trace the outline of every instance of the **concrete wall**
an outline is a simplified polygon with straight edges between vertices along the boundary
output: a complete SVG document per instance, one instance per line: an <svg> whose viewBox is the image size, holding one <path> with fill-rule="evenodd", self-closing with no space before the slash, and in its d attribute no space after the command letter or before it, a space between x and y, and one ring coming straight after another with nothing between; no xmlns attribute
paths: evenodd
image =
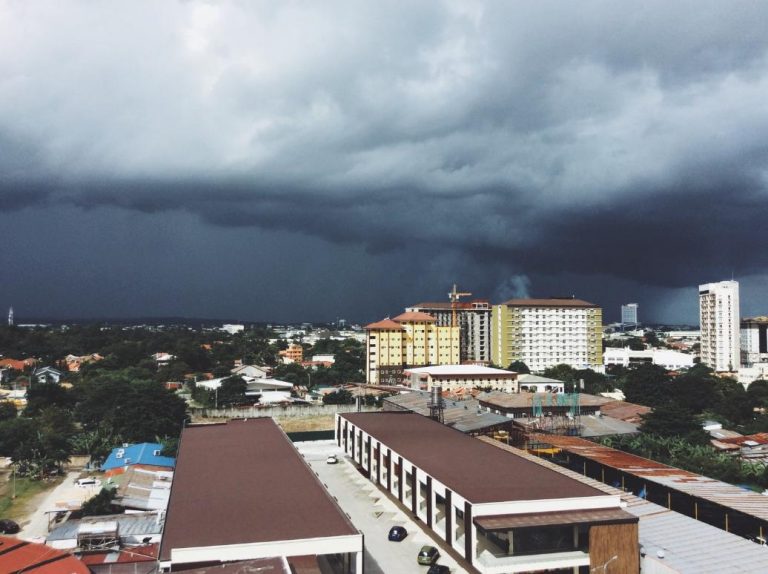
<svg viewBox="0 0 768 574"><path fill-rule="evenodd" d="M280 406L218 409L193 408L189 410L193 418L245 418L272 417L277 419L284 418L297 418L328 415L332 415L336 413L343 413L358 412L358 407L354 405L316 405L294 406ZM380 407L368 406L362 406L359 412L370 412L379 411Z"/></svg>

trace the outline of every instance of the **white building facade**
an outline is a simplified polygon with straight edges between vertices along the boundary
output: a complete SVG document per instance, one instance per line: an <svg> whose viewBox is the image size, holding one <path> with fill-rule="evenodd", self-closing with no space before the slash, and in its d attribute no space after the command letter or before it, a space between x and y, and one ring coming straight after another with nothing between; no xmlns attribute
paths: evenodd
<svg viewBox="0 0 768 574"><path fill-rule="evenodd" d="M768 317L762 315L761 317L747 318L741 321L741 359L742 365L749 367L761 363L768 363Z"/></svg>
<svg viewBox="0 0 768 574"><path fill-rule="evenodd" d="M621 306L621 323L625 325L638 325L638 304L634 303L629 303Z"/></svg>
<svg viewBox="0 0 768 574"><path fill-rule="evenodd" d="M650 363L661 366L668 370L677 370L691 368L694 364L694 355L671 350L661 349L634 350L628 348L606 348L603 356L605 365L620 365L626 367L642 363Z"/></svg>
<svg viewBox="0 0 768 574"><path fill-rule="evenodd" d="M701 340L701 362L718 372L736 371L740 365L740 332L739 287L738 282L733 280L699 285Z"/></svg>

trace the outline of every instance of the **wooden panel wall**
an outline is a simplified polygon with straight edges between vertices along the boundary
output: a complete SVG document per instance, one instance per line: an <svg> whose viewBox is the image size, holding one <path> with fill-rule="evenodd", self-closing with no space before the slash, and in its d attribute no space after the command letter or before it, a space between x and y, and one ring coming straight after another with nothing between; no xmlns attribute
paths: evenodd
<svg viewBox="0 0 768 574"><path fill-rule="evenodd" d="M589 540L590 570L597 568L597 572L602 572L602 567L614 556L619 557L606 566L606 574L639 573L639 552L638 523L629 524L599 525L590 527Z"/></svg>

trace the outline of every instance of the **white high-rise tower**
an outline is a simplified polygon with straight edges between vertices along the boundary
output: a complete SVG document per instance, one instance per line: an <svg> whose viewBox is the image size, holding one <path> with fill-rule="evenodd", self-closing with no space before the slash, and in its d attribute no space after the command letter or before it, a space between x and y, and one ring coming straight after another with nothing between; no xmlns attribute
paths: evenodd
<svg viewBox="0 0 768 574"><path fill-rule="evenodd" d="M699 285L701 340L701 362L719 372L734 371L740 367L740 322L739 299L739 285L735 280Z"/></svg>
<svg viewBox="0 0 768 574"><path fill-rule="evenodd" d="M9 309L8 320L8 326L13 326L14 324L14 318L13 309L12 305Z"/></svg>

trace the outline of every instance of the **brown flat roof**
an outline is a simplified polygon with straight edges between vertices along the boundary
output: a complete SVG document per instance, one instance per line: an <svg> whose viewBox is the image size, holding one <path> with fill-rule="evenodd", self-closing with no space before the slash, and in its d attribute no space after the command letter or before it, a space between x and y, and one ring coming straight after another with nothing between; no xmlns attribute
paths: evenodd
<svg viewBox="0 0 768 574"><path fill-rule="evenodd" d="M285 434L270 417L230 421L224 424L188 426L182 434L160 553L160 560L170 560L172 549L353 535L359 533L332 499Z"/></svg>
<svg viewBox="0 0 768 574"><path fill-rule="evenodd" d="M502 304L509 306L524 307L578 307L599 308L599 305L582 300L573 298L549 298L545 299L510 299Z"/></svg>
<svg viewBox="0 0 768 574"><path fill-rule="evenodd" d="M516 528L539 527L558 525L603 524L628 523L637 522L639 518L620 509L595 509L591 510L583 510L537 513L500 515L476 517L474 523L486 530L507 530Z"/></svg>
<svg viewBox="0 0 768 574"><path fill-rule="evenodd" d="M534 397L538 399L543 409L556 407L569 408L572 395L563 393L531 393L527 392L513 393L509 393L498 391L493 391L477 397L480 403L494 406L502 408L532 408ZM613 399L582 393L578 393L578 403L580 407L600 407L615 401ZM558 396L563 396L563 404L558 404ZM523 385L527 384L520 382Z"/></svg>
<svg viewBox="0 0 768 574"><path fill-rule="evenodd" d="M514 501L599 496L604 493L570 478L544 468L522 457L506 452L418 414L402 412L375 412L371 413L350 413L340 415L354 424L469 501L475 503Z"/></svg>

